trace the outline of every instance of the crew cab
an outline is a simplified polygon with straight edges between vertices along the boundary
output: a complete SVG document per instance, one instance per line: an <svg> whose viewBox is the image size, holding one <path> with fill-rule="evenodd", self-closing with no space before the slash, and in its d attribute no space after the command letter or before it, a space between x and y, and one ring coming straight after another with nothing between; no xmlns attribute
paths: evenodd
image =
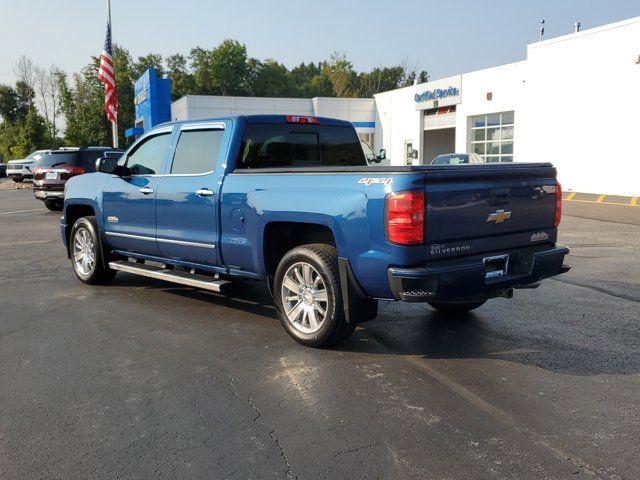
<svg viewBox="0 0 640 480"><path fill-rule="evenodd" d="M167 123L151 129L130 147L120 159L106 158L98 160L97 172L72 178L67 183L60 231L77 278L88 284L107 283L119 271L217 291L238 277L267 282L283 327L294 339L308 346L332 346L350 336L357 323L375 318L379 299L426 303L451 315L475 309L494 297L511 297L515 288L534 288L542 279L566 272L570 267L562 262L569 249L556 243L562 198L554 167L548 163L423 166L368 166L354 128L347 122L323 118L276 115L259 115Z"/></svg>

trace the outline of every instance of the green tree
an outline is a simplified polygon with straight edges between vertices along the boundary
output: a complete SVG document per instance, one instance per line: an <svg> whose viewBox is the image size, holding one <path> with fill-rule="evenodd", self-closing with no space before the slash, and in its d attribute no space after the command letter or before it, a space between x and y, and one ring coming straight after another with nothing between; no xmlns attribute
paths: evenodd
<svg viewBox="0 0 640 480"><path fill-rule="evenodd" d="M20 104L20 100L15 89L9 85L0 85L0 117L8 124L12 124L25 117L27 112L28 111L21 111Z"/></svg>
<svg viewBox="0 0 640 480"><path fill-rule="evenodd" d="M290 97L295 96L296 90L290 73L285 66L271 59L261 62L255 59L248 60L249 70L249 93L253 96L276 97Z"/></svg>
<svg viewBox="0 0 640 480"><path fill-rule="evenodd" d="M171 82L171 97L174 101L186 95L196 93L194 76L188 69L187 59L182 54L175 54L168 57L166 61L167 65L167 75Z"/></svg>
<svg viewBox="0 0 640 480"><path fill-rule="evenodd" d="M104 107L104 85L97 80L97 64L93 60L92 63L84 67L81 72L73 75L73 86L70 87L66 74L61 74L58 78L61 93L62 109L66 119L65 144L72 146L95 145L110 145L111 141L109 123L106 118Z"/></svg>
<svg viewBox="0 0 640 480"><path fill-rule="evenodd" d="M195 94L216 95L247 95L249 91L248 87L249 71L246 46L234 40L227 39L214 49L210 51L197 47L191 50L190 56L191 66L194 72Z"/></svg>
<svg viewBox="0 0 640 480"><path fill-rule="evenodd" d="M137 61L131 65L131 72L134 82L149 68L155 68L159 77L165 76L165 70L163 66L163 60L161 54L147 54L147 55L138 57Z"/></svg>
<svg viewBox="0 0 640 480"><path fill-rule="evenodd" d="M290 74L294 85L296 86L295 96L306 98L321 97L329 97L334 96L333 87L330 80L323 73L324 62L317 65L312 62L308 64L302 63L299 65L291 70Z"/></svg>
<svg viewBox="0 0 640 480"><path fill-rule="evenodd" d="M15 158L23 158L31 152L49 145L50 138L48 134L44 119L33 109L27 113L24 119L24 123L20 126L18 130L15 144L11 148L11 155Z"/></svg>
<svg viewBox="0 0 640 480"><path fill-rule="evenodd" d="M357 84L356 91L358 97L371 97L377 93L394 89L400 85L404 78L404 69L400 66L393 67L375 68L370 72L365 72L358 74L356 84Z"/></svg>
<svg viewBox="0 0 640 480"><path fill-rule="evenodd" d="M114 45L114 65L119 107L118 110L118 121L119 143L120 147L129 145L133 139L125 139L124 134L125 130L134 126L135 122L134 91L134 84L138 77L132 67L133 63L132 57L127 49L118 45ZM102 145L111 145L110 141Z"/></svg>
<svg viewBox="0 0 640 480"><path fill-rule="evenodd" d="M19 135L20 125L19 123L11 123L5 120L0 125L0 158L4 161L10 160L15 158L12 152L17 143L17 139Z"/></svg>
<svg viewBox="0 0 640 480"><path fill-rule="evenodd" d="M78 146L95 145L111 145L111 123L107 120L104 105L104 85L98 80L97 75L99 64L99 58L93 57L91 63L84 67L80 73L73 75L73 85L70 85L66 74L60 73L58 77L61 94L62 110L66 119L65 144ZM118 112L118 130L120 146L126 146L130 141L124 138L124 130L134 125L133 84L133 73L131 67L132 61L128 50L115 45L113 58L119 105Z"/></svg>
<svg viewBox="0 0 640 480"><path fill-rule="evenodd" d="M354 87L356 76L353 66L347 59L345 55L335 52L331 56L330 60L323 65L322 71L323 75L327 77L333 88L334 97L352 97L356 91Z"/></svg>
<svg viewBox="0 0 640 480"><path fill-rule="evenodd" d="M0 115L4 119L0 125L0 157L4 159L22 158L35 149L46 147L51 143L44 120L35 107L34 102L35 94L32 88L24 81L17 80L15 87L0 84Z"/></svg>

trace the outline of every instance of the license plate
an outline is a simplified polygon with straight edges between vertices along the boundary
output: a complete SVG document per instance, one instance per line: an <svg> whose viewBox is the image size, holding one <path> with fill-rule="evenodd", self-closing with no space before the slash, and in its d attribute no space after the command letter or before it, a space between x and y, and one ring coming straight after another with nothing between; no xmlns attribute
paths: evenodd
<svg viewBox="0 0 640 480"><path fill-rule="evenodd" d="M45 178L48 180L56 180L58 177L58 173L56 172L46 172L46 174Z"/></svg>
<svg viewBox="0 0 640 480"><path fill-rule="evenodd" d="M508 267L509 255L502 255L483 258L483 262L485 267L485 279L489 279L503 276L507 274Z"/></svg>

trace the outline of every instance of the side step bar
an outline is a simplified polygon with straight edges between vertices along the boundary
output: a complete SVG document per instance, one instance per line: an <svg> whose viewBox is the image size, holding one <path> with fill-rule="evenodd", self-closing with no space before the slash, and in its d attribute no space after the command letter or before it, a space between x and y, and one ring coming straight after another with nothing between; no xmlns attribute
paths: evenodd
<svg viewBox="0 0 640 480"><path fill-rule="evenodd" d="M210 276L169 269L161 267L138 263L133 263L125 260L109 262L109 267L114 270L162 280L174 283L203 289L216 292L221 292L222 286L231 282L227 280L218 279Z"/></svg>

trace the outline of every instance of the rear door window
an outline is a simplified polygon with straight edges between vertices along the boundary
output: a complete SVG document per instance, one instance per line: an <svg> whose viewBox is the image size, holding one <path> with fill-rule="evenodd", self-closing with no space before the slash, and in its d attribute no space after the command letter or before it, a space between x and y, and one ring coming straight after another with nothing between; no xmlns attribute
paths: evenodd
<svg viewBox="0 0 640 480"><path fill-rule="evenodd" d="M181 132L176 148L171 168L171 174L200 174L214 171L216 159L222 142L224 133L224 129L204 129L202 130L186 130Z"/></svg>
<svg viewBox="0 0 640 480"><path fill-rule="evenodd" d="M285 124L249 124L245 129L237 168L251 169L264 168L336 166L367 166L359 139L351 127L313 125Z"/></svg>

